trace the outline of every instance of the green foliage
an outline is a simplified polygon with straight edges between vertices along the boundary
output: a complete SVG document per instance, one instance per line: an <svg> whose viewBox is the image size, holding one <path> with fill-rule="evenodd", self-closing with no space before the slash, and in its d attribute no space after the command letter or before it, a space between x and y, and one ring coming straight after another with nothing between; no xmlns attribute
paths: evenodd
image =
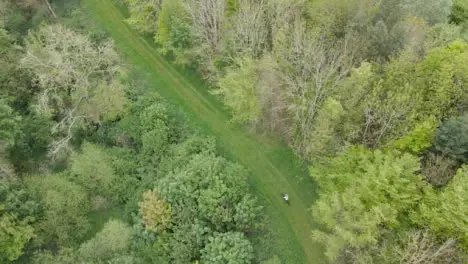
<svg viewBox="0 0 468 264"><path fill-rule="evenodd" d="M330 260L334 260L345 246L359 247L368 244L376 244L380 235L380 230L382 226L389 228L397 228L400 224L400 216L410 211L418 202L421 198L420 190L424 185L422 178L415 173L419 168L419 162L417 158L408 154L390 153L384 153L380 151L371 151L360 148L350 148L344 153L330 160L328 164L311 167L311 175L317 182L320 188L319 199L314 205L312 211L317 221L326 226L329 232L314 230L314 238L326 244L326 253Z"/></svg>
<svg viewBox="0 0 468 264"><path fill-rule="evenodd" d="M281 262L278 256L276 255L274 256L270 259L266 261L261 262L261 264L281 264Z"/></svg>
<svg viewBox="0 0 468 264"><path fill-rule="evenodd" d="M10 107L2 100L0 100L0 150L2 150L5 146L12 145L16 136L18 132L19 128L20 117L16 115Z"/></svg>
<svg viewBox="0 0 468 264"><path fill-rule="evenodd" d="M434 24L443 23L447 22L452 9L452 0L402 0L401 3L404 14L409 15L417 16L422 18L428 23L434 25Z"/></svg>
<svg viewBox="0 0 468 264"><path fill-rule="evenodd" d="M19 258L25 252L24 261L38 264L79 263L87 264L188 263L201 260L203 248L207 245L205 254L207 262L220 263L232 257L238 258L234 263L250 263L255 253L246 235L257 235L262 210L250 192L246 179L247 173L242 167L216 155L216 145L213 138L200 136L189 128L180 111L163 101L160 97L131 90L133 80L128 80L112 42L105 39L101 31L89 27L82 9L72 10L66 7L78 5L58 1L42 2L34 0L13 4L45 6L49 3L59 16L60 23L42 24L31 30L26 38L24 32L14 38L1 28L0 33L0 126L0 141L8 143L8 154L0 156L1 176L10 161L27 187L20 187L4 197L2 181L0 189L0 263ZM132 17L127 21L144 32L154 34L163 51L172 53L180 61L193 60L196 52L207 50L203 37L193 33L194 23L191 17L204 11L196 2L148 0L126 0ZM158 191L158 199L145 198L141 203L141 212L138 216L138 202L147 189ZM91 212L92 203L103 197L113 201ZM72 153L59 160L49 160L45 155L47 150L55 156L62 153ZM119 220L108 220L108 214L131 221L134 230ZM213 58L217 56L215 46L210 46ZM167 210L155 217L154 212L162 208ZM33 11L33 6L17 9ZM148 226L157 226L162 228L144 228L145 221ZM194 48L195 40L204 47ZM215 255L225 253L218 262ZM190 7L198 10L190 15ZM32 198L22 192L28 190ZM72 30L65 25L77 27ZM225 245L218 247L218 241Z"/></svg>
<svg viewBox="0 0 468 264"><path fill-rule="evenodd" d="M23 254L23 249L34 236L34 229L33 224L38 212L38 204L30 198L21 185L0 181L0 261L6 263L15 260Z"/></svg>
<svg viewBox="0 0 468 264"><path fill-rule="evenodd" d="M202 223L196 220L192 222L194 223L189 223L178 225L173 234L170 238L169 243L169 256L170 262L179 263L189 263L195 260L199 260L201 253L200 251L203 247L208 235L212 233L213 231Z"/></svg>
<svg viewBox="0 0 468 264"><path fill-rule="evenodd" d="M452 24L439 24L429 29L425 38L424 48L427 52L437 47L447 47L451 43L457 40L465 40L466 42L468 35L464 34L463 29L459 26Z"/></svg>
<svg viewBox="0 0 468 264"><path fill-rule="evenodd" d="M0 181L0 205L2 205L2 211L13 214L20 220L24 220L27 219L32 222L36 220L39 210L39 205L31 196L24 187L23 185L17 182Z"/></svg>
<svg viewBox="0 0 468 264"><path fill-rule="evenodd" d="M122 148L113 148L109 150L109 154L112 160L112 166L114 170L115 174L114 182L112 182L114 195L116 200L120 203L124 204L133 199L141 183L138 179L138 172L141 170L138 162L135 162L136 152L130 149Z"/></svg>
<svg viewBox="0 0 468 264"><path fill-rule="evenodd" d="M76 260L77 255L75 251L71 248L66 248L61 250L56 254L51 253L53 252L48 251L44 251L36 252L34 255L32 263L37 264L76 264L77 258Z"/></svg>
<svg viewBox="0 0 468 264"><path fill-rule="evenodd" d="M395 26L389 29L386 24L383 20L379 20L376 24L370 27L368 31L370 44L368 55L370 58L374 58L381 61L385 61L393 55L404 46L403 39L400 26Z"/></svg>
<svg viewBox="0 0 468 264"><path fill-rule="evenodd" d="M468 162L468 116L464 115L444 122L441 126L437 131L434 143L436 150L437 150L449 156L464 162Z"/></svg>
<svg viewBox="0 0 468 264"><path fill-rule="evenodd" d="M74 182L85 188L91 195L103 195L107 197L112 196L112 187L116 177L113 169L111 165L111 159L109 156L101 147L85 142L82 146L82 153L73 153L71 157L70 179Z"/></svg>
<svg viewBox="0 0 468 264"><path fill-rule="evenodd" d="M23 55L21 51L15 44L14 38L7 33L0 25L0 62L2 66L0 69L0 98L13 107L18 111L27 111L27 106L35 90L31 85L31 76L24 70L17 67L19 60Z"/></svg>
<svg viewBox="0 0 468 264"><path fill-rule="evenodd" d="M233 120L243 123L248 122L254 122L258 120L260 113L258 102L256 87L258 79L257 74L257 64L255 60L248 58L244 58L236 60L236 66L227 70L226 74L219 82L219 88L212 93L223 96L224 103L232 109L233 113Z"/></svg>
<svg viewBox="0 0 468 264"><path fill-rule="evenodd" d="M162 46L160 50L162 54L166 54L170 52L174 55L176 63L184 64L188 64L190 59L188 52L191 49L194 38L193 33L191 30L191 19L189 15L183 7L181 0L175 0L171 1L163 1L157 24L157 32L154 40Z"/></svg>
<svg viewBox="0 0 468 264"><path fill-rule="evenodd" d="M363 1L355 0L334 0L330 1L324 0L313 1L311 7L311 15L318 27L329 36L342 38L350 31L364 27L376 16L379 9L379 2L371 1L367 0Z"/></svg>
<svg viewBox="0 0 468 264"><path fill-rule="evenodd" d="M15 260L23 254L23 249L25 246L33 236L34 228L30 225L28 220L18 220L16 215L4 212L4 207L0 204L0 259L2 262L6 262Z"/></svg>
<svg viewBox="0 0 468 264"><path fill-rule="evenodd" d="M87 216L90 208L90 203L86 192L79 186L65 179L65 175L56 175L36 176L28 178L26 182L28 187L37 199L41 202L44 211L43 216L39 221L37 225L38 233L38 243L55 243L60 247L73 245L80 241L86 233L89 227Z"/></svg>
<svg viewBox="0 0 468 264"><path fill-rule="evenodd" d="M341 103L346 111L344 126L344 137L354 143L363 143L370 146L376 146L390 143L403 137L397 145L411 138L413 133L422 133L422 128L430 129L429 124L422 124L431 118L436 123L441 119L454 114L464 107L466 95L464 85L466 78L466 53L467 43L460 41L451 42L447 47L437 48L431 51L424 60L419 62L417 57L409 51L402 53L381 68L377 68L365 63L348 78L338 93ZM426 134L425 141L431 136Z"/></svg>
<svg viewBox="0 0 468 264"><path fill-rule="evenodd" d="M468 166L462 166L457 172L455 176L443 189L439 190L428 189L420 204L418 211L412 214L412 220L422 226L428 226L431 231L441 237L446 238L455 238L460 240L464 248L468 248L468 209L466 205L468 201Z"/></svg>
<svg viewBox="0 0 468 264"><path fill-rule="evenodd" d="M48 148L53 139L49 128L53 125L53 122L41 116L31 115L23 118L20 124L20 132L16 137L14 145L9 152L9 157L12 163L18 172L25 172L36 173L38 167L43 167L48 164L46 157Z"/></svg>
<svg viewBox="0 0 468 264"><path fill-rule="evenodd" d="M126 101L120 89L123 89L114 78L122 72L118 55L110 42L104 43L96 46L87 36L81 35L69 29L59 25L54 26L42 26L36 31L30 33L26 40L27 53L21 61L22 66L30 70L34 73L43 93L39 101L38 110L48 115L66 112L68 110L78 111L91 120L99 121L101 114L113 116L116 108L122 108L122 102L110 102L101 100L115 100ZM114 98L117 94L121 97ZM102 98L103 92L106 97Z"/></svg>
<svg viewBox="0 0 468 264"><path fill-rule="evenodd" d="M95 235L95 237L81 245L78 251L79 259L91 262L96 262L100 261L103 262L108 261L117 256L125 256L125 255L129 249L132 235L132 229L124 223L118 220L109 220L104 226L102 230Z"/></svg>
<svg viewBox="0 0 468 264"><path fill-rule="evenodd" d="M411 130L409 134L404 137L397 140L393 143L393 147L398 150L404 152L408 152L416 155L422 153L420 152L424 150L431 146L435 135L436 130L437 122L435 118L432 117L416 125L413 130Z"/></svg>
<svg viewBox="0 0 468 264"><path fill-rule="evenodd" d="M58 138L51 144L50 153L53 157L62 157L70 151L69 143L74 135L74 130L77 126L92 123L99 123L116 119L122 112L127 101L123 87L120 83L120 79L124 72L120 64L120 59L111 42L96 44L92 42L88 36L81 35L63 26L57 25L44 25L29 34L25 41L26 52L21 60L21 65L33 74L40 89L34 109L38 113L58 122L51 130Z"/></svg>
<svg viewBox="0 0 468 264"><path fill-rule="evenodd" d="M440 187L444 186L453 178L456 173L457 169L459 166L459 162L451 158L441 155L432 153L428 153L428 155L423 159L422 166L421 174L426 177L426 180L431 184L436 187Z"/></svg>
<svg viewBox="0 0 468 264"><path fill-rule="evenodd" d="M139 204L139 212L142 219L145 225L145 228L150 230L154 232L163 231L170 227L171 223L171 207L158 197L157 193L153 189L143 193L143 200Z"/></svg>
<svg viewBox="0 0 468 264"><path fill-rule="evenodd" d="M456 24L462 24L468 21L468 1L464 0L454 0L450 16L451 23L452 22Z"/></svg>
<svg viewBox="0 0 468 264"><path fill-rule="evenodd" d="M221 231L233 230L240 231L248 231L254 224L260 208L255 203L247 193L248 187L246 183L246 174L242 167L236 164L231 163L220 157L210 154L199 154L193 156L186 165L162 178L157 187L167 202L171 204L174 212L178 217L184 217L178 221L187 222L191 222L195 219L199 219L208 223L214 230Z"/></svg>
<svg viewBox="0 0 468 264"><path fill-rule="evenodd" d="M431 51L427 56L424 61L419 64L416 69L416 75L420 76L416 84L419 89L417 90L422 94L423 102L417 107L422 116L432 112L437 118L445 117L455 112L458 105L464 100L466 100L466 93L464 84L468 79L468 66L466 62L468 59L468 43L461 41L454 41L446 47L437 48Z"/></svg>
<svg viewBox="0 0 468 264"><path fill-rule="evenodd" d="M246 264L251 263L253 256L253 249L249 241L240 233L226 233L222 234L216 233L213 236L208 238L208 242L205 247L202 251L202 259L203 263L212 264Z"/></svg>
<svg viewBox="0 0 468 264"><path fill-rule="evenodd" d="M124 0L129 10L130 16L126 21L131 25L141 32L146 33L154 33L157 29L157 23L161 6L162 1L158 0Z"/></svg>
<svg viewBox="0 0 468 264"><path fill-rule="evenodd" d="M340 257L339 263L359 264L362 263L384 263L388 264L407 263L412 263L416 261L420 263L434 264L457 263L464 263L468 257L463 251L458 248L458 243L453 239L442 240L437 237L427 229L423 228L402 228L391 232L387 230L382 232L383 236L380 243L360 248L347 248Z"/></svg>
<svg viewBox="0 0 468 264"><path fill-rule="evenodd" d="M324 104L318 113L313 130L313 138L310 140L309 145L307 152L310 153L310 159L314 159L333 154L342 148L342 142L338 139L333 136L337 134L336 130L339 126L339 120L345 115L344 110L341 104L336 100L330 97L324 103Z"/></svg>

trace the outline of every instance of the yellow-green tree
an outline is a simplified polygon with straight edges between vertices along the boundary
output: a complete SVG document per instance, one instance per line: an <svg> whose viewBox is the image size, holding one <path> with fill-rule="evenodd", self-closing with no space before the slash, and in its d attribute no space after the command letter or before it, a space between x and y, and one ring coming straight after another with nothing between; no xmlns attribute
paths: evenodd
<svg viewBox="0 0 468 264"><path fill-rule="evenodd" d="M380 151L372 151L357 147L349 149L344 153L324 163L311 167L310 173L320 187L319 198L312 207L312 211L314 219L325 226L328 231L314 230L313 235L316 240L323 242L326 246L326 255L333 261L345 247L360 247L377 244L380 237L380 231L383 226L389 229L398 227L400 223L400 216L410 211L421 199L421 190L424 186L423 178L416 174L419 169L419 159L409 154L389 153L384 153Z"/></svg>
<svg viewBox="0 0 468 264"><path fill-rule="evenodd" d="M144 33L154 33L157 29L157 23L159 14L163 0L124 0L127 5L129 10L130 16L126 21L133 26L138 30Z"/></svg>
<svg viewBox="0 0 468 264"><path fill-rule="evenodd" d="M87 142L82 145L82 153L73 153L71 157L71 164L69 176L71 180L83 187L92 195L101 195L108 196L112 195L112 185L116 178L114 171L111 165L111 157L100 147Z"/></svg>
<svg viewBox="0 0 468 264"><path fill-rule="evenodd" d="M242 123L254 122L258 120L260 116L259 101L257 90L258 75L257 64L255 60L248 58L241 58L236 61L236 65L227 70L226 75L220 79L218 86L220 87L212 93L222 96L224 103L232 109L233 113L233 120Z"/></svg>
<svg viewBox="0 0 468 264"><path fill-rule="evenodd" d="M462 244L464 248L468 247L468 209L466 205L468 202L468 166L464 166L458 170L454 178L444 187L440 190L429 189L422 200L418 210L412 214L412 219L421 226L428 226L431 231L438 236L444 238L454 238L459 240Z"/></svg>
<svg viewBox="0 0 468 264"><path fill-rule="evenodd" d="M164 201L160 198L155 190L150 190L143 193L143 200L138 203L139 207L139 212L144 224L146 229L150 230L154 232L160 232L165 230L171 226L171 215L172 213L171 206Z"/></svg>

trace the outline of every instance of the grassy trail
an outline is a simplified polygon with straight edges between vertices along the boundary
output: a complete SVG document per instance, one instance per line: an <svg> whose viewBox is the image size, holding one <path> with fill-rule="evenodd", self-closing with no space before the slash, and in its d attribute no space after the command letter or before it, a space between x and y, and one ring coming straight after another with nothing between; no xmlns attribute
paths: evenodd
<svg viewBox="0 0 468 264"><path fill-rule="evenodd" d="M240 127L229 122L229 115L218 101L209 94L202 81L190 74L178 70L160 56L151 40L147 40L129 27L124 21L124 13L110 0L82 0L84 7L95 16L96 20L103 25L115 42L117 47L125 56L127 62L146 73L145 80L159 93L175 104L181 107L188 115L189 119L216 137L219 147L223 154L242 164L250 170L251 174L250 181L257 195L263 200L268 218L274 233L274 250L286 264L315 263L325 263L323 256L323 248L311 240L311 232L313 223L308 209L315 197L314 186L305 169L298 164L292 152L284 145L272 138L263 138L247 133ZM291 206L286 206L280 196L281 191L289 194L291 201Z"/></svg>

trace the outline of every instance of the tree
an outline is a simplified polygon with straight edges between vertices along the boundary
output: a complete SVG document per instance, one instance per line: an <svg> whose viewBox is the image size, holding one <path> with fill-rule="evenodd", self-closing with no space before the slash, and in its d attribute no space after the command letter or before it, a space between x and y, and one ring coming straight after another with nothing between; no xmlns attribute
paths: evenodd
<svg viewBox="0 0 468 264"><path fill-rule="evenodd" d="M412 131L411 131L405 136L393 142L393 146L398 150L402 152L408 152L416 155L420 153L432 145L433 139L435 135L435 130L437 123L436 119L433 117L431 117L421 123L417 124Z"/></svg>
<svg viewBox="0 0 468 264"><path fill-rule="evenodd" d="M346 0L342 1L338 0L333 0L329 1L323 0L312 2L310 9L311 14L314 22L326 35L334 40L338 38L344 38L346 34L354 30L361 30L367 26L377 14L380 6L380 2L368 0L363 1L357 0Z"/></svg>
<svg viewBox="0 0 468 264"><path fill-rule="evenodd" d="M401 228L393 231L386 230L381 233L383 234L378 244L368 246L359 248L348 248L341 253L339 263L357 264L362 263L386 263L431 264L458 263L463 263L467 260L467 255L462 249L458 248L458 244L456 240L452 238L441 240L432 234L429 230L416 228L408 229Z"/></svg>
<svg viewBox="0 0 468 264"><path fill-rule="evenodd" d="M52 252L48 251L41 251L35 252L32 261L32 263L37 264L73 264L77 263L77 255L75 251L71 248L67 248L60 250L58 253L54 254Z"/></svg>
<svg viewBox="0 0 468 264"><path fill-rule="evenodd" d="M71 157L71 164L69 178L74 182L85 188L91 195L103 195L107 197L112 197L113 195L112 191L114 182L116 177L113 169L111 165L111 158L101 147L85 142L82 146L82 153L73 153Z"/></svg>
<svg viewBox="0 0 468 264"><path fill-rule="evenodd" d="M380 62L383 62L387 60L404 46L404 39L401 27L400 23L390 28L387 25L383 20L379 20L375 25L370 26L368 30L369 40L368 56Z"/></svg>
<svg viewBox="0 0 468 264"><path fill-rule="evenodd" d="M460 107L467 96L467 94L464 88L464 84L468 79L468 66L465 61L468 60L468 43L463 41L454 41L447 46L433 49L420 64L416 67L416 76L424 76L424 78L418 78L415 84L418 89L422 94L423 101L420 105L416 105L418 111L423 115L427 115L431 113L440 119L455 114Z"/></svg>
<svg viewBox="0 0 468 264"><path fill-rule="evenodd" d="M344 110L340 102L330 97L324 103L322 107L318 112L314 127L312 132L313 136L310 141L306 151L312 160L321 159L319 158L331 155L343 148L343 143L337 136L338 133L336 131L339 126L340 120L344 114Z"/></svg>
<svg viewBox="0 0 468 264"><path fill-rule="evenodd" d="M222 95L224 103L232 109L233 113L233 120L241 123L254 122L258 120L260 116L259 101L256 89L257 88L258 76L257 64L255 60L247 58L237 59L235 66L228 69L225 76L219 80L219 88L213 92L216 95Z"/></svg>
<svg viewBox="0 0 468 264"><path fill-rule="evenodd" d="M186 223L178 225L173 234L169 240L169 255L171 262L176 263L190 263L196 260L200 260L201 250L206 242L208 237L213 231L203 223L200 221L192 219L192 223Z"/></svg>
<svg viewBox="0 0 468 264"><path fill-rule="evenodd" d="M11 179L15 177L14 171L10 163L7 159L6 151L13 146L15 138L19 131L20 123L20 117L16 115L10 107L2 100L0 100L0 179Z"/></svg>
<svg viewBox="0 0 468 264"><path fill-rule="evenodd" d="M121 221L112 219L106 222L102 230L97 233L94 237L81 245L78 251L79 258L94 263L99 261L104 262L112 259L117 256L125 256L130 246L132 236L132 232L131 228Z"/></svg>
<svg viewBox="0 0 468 264"><path fill-rule="evenodd" d="M5 148L14 144L14 140L16 135L19 131L20 117L16 115L10 107L2 100L0 100L0 150L1 152L5 151Z"/></svg>
<svg viewBox="0 0 468 264"><path fill-rule="evenodd" d="M19 173L37 173L39 168L41 169L47 167L48 163L46 157L49 146L53 139L49 128L53 126L53 121L39 115L30 115L26 116L23 116L20 125L20 132L15 139L15 144L9 149L9 159Z"/></svg>
<svg viewBox="0 0 468 264"><path fill-rule="evenodd" d="M208 242L205 247L202 251L202 262L209 264L220 264L224 263L231 264L244 264L251 263L253 256L253 248L249 241L240 233L230 232L232 233L216 233L212 236L208 238Z"/></svg>
<svg viewBox="0 0 468 264"><path fill-rule="evenodd" d="M451 12L450 17L450 21L456 24L462 24L468 21L468 1L464 0L454 0L453 3Z"/></svg>
<svg viewBox="0 0 468 264"><path fill-rule="evenodd" d="M162 46L160 51L163 54L170 52L176 56L175 61L180 64L189 64L191 59L190 51L193 47L193 42L196 38L191 30L191 18L184 7L182 0L176 0L174 1L164 1L162 5L159 17L158 16L157 31L155 38L156 42Z"/></svg>
<svg viewBox="0 0 468 264"><path fill-rule="evenodd" d="M3 205L0 204L0 260L3 262L13 261L19 258L23 253L23 249L33 236L34 232L34 228L29 224L30 220L18 220L16 215L10 213L4 212Z"/></svg>
<svg viewBox="0 0 468 264"><path fill-rule="evenodd" d="M396 140L416 132L416 130L411 131L430 119L438 120L454 114L464 107L464 102L466 94L462 87L466 80L465 71L466 66L461 62L466 55L466 42L456 41L445 47L437 48L431 51L423 61L410 50L406 50L386 64L380 69L365 63L346 80L338 93L343 100L342 104L346 111L345 126L350 127L352 138L360 140L354 143L361 143L371 147L390 144ZM351 97L349 91L353 91Z"/></svg>
<svg viewBox="0 0 468 264"><path fill-rule="evenodd" d="M145 111L141 112L139 117L141 126L141 139L142 144L141 148L142 160L145 160L148 164L152 164L154 165L158 163L165 152L168 146L171 142L171 137L177 137L178 132L171 133L175 131L172 127L168 109L164 104L155 104L145 108Z"/></svg>
<svg viewBox="0 0 468 264"><path fill-rule="evenodd" d="M52 130L53 133L63 134L62 138L54 142L51 146L51 155L57 155L68 148L68 143L73 136L73 129L78 125L86 122L99 123L103 120L112 120L122 111L126 101L122 86L117 79L122 73L119 56L115 51L111 42L96 45L91 42L89 37L78 34L60 25L42 26L37 30L31 33L26 40L26 53L21 62L22 66L30 70L35 76L37 82L41 89L36 108L39 113L59 120Z"/></svg>
<svg viewBox="0 0 468 264"><path fill-rule="evenodd" d="M232 51L230 55L234 58L243 57L258 59L263 53L268 46L268 34L267 13L268 3L264 0L259 1L245 0L237 0L235 6L235 10L233 14L229 16L229 20L226 32L223 36L223 46L224 52L228 51Z"/></svg>
<svg viewBox="0 0 468 264"><path fill-rule="evenodd" d="M154 232L160 232L165 230L171 226L171 207L158 197L157 193L153 189L143 193L143 200L139 204L139 212L141 216L146 228Z"/></svg>
<svg viewBox="0 0 468 264"><path fill-rule="evenodd" d="M286 90L284 94L288 103L286 107L292 124L290 133L293 138L293 145L299 154L306 154L307 145L313 136L312 132L317 113L325 100L335 92L339 82L343 80L351 69L353 63L354 51L349 39L339 40L330 44L320 36L320 32L316 32L307 27L307 22L300 18L291 18L286 27L279 32L274 44L276 46L275 53L279 60L281 81Z"/></svg>
<svg viewBox="0 0 468 264"><path fill-rule="evenodd" d="M426 226L437 236L445 239L454 238L459 240L463 247L468 246L468 210L465 205L467 204L468 196L467 177L468 179L468 167L464 165L457 172L455 176L443 189L439 190L428 189L419 206L419 210L414 212L411 217L416 223L422 226Z"/></svg>
<svg viewBox="0 0 468 264"><path fill-rule="evenodd" d="M25 247L34 236L34 229L33 225L36 220L36 218L38 211L38 205L19 184L12 182L7 182L2 180L0 183L0 261L5 263L13 261L17 259L23 254L23 250Z"/></svg>
<svg viewBox="0 0 468 264"><path fill-rule="evenodd" d="M209 60L220 51L221 46L220 46L225 26L225 4L226 4L225 0L204 0L200 1L192 0L186 0L184 6L190 16L191 16L192 24L191 30L196 37L195 45L199 45L200 49L199 54Z"/></svg>
<svg viewBox="0 0 468 264"><path fill-rule="evenodd" d="M417 16L422 18L428 23L432 25L447 22L452 9L452 0L429 0L431 1L423 0L402 0L401 4L404 14Z"/></svg>
<svg viewBox="0 0 468 264"><path fill-rule="evenodd" d="M47 243L55 243L60 247L70 246L76 244L86 233L89 227L87 216L90 208L90 204L86 192L79 186L65 179L65 175L47 175L43 176L37 176L26 179L26 184L36 198L42 202L44 212L36 227L38 231L38 242Z"/></svg>
<svg viewBox="0 0 468 264"><path fill-rule="evenodd" d="M468 161L468 139L467 135L468 129L468 115L464 115L445 121L437 131L434 143L436 149L444 154L448 155L453 158L464 162Z"/></svg>
<svg viewBox="0 0 468 264"><path fill-rule="evenodd" d="M423 159L421 174L425 177L427 181L435 187L440 187L444 186L455 176L457 168L459 167L459 163L455 160L446 156L438 154L430 153Z"/></svg>
<svg viewBox="0 0 468 264"><path fill-rule="evenodd" d="M9 3L10 2L5 1L1 0L3 1L0 1L0 27L3 27L6 22L7 18Z"/></svg>
<svg viewBox="0 0 468 264"><path fill-rule="evenodd" d="M254 227L256 217L261 209L257 206L249 206L255 203L252 197L247 196L246 174L243 168L236 164L231 163L220 157L213 155L203 153L193 155L186 165L171 173L162 178L157 185L158 191L172 207L174 217L173 220L177 223L189 223L196 219L205 221L216 231L223 232L228 230L241 231L246 231ZM252 212L237 212L249 208Z"/></svg>
<svg viewBox="0 0 468 264"><path fill-rule="evenodd" d="M19 61L23 55L22 51L15 47L15 40L0 24L0 62L2 66L0 69L0 96L5 103L7 103L17 111L27 111L27 106L36 89L31 85L31 76L24 69L20 69L18 66Z"/></svg>
<svg viewBox="0 0 468 264"><path fill-rule="evenodd" d="M415 106L419 106L422 99L414 84L415 74L414 57L412 53L403 53L398 57L389 62L386 66L384 75L380 76L373 72L366 84L370 86L368 91L362 90L365 94L359 94L355 97L366 96L357 102L362 102L361 108L354 110L364 113L361 128L362 143L368 146L376 147L392 141L407 133L408 128L414 125L416 113ZM374 68L373 71L378 70Z"/></svg>
<svg viewBox="0 0 468 264"><path fill-rule="evenodd" d="M462 263L467 260L467 255L457 248L458 244L456 240L451 238L441 241L440 241L427 230L413 230L407 233L401 240L400 248L394 249L401 263L416 264L422 263L423 264L432 264L455 263Z"/></svg>
<svg viewBox="0 0 468 264"><path fill-rule="evenodd" d="M138 30L144 33L154 33L157 28L157 23L162 3L166 1L160 0L124 0L127 5L129 10L130 16L126 21L133 26Z"/></svg>
<svg viewBox="0 0 468 264"><path fill-rule="evenodd" d="M326 254L330 260L335 260L341 250L347 246L356 247L377 244L380 234L380 228L385 227L391 229L397 227L400 223L400 216L410 211L421 199L421 188L425 187L421 177L415 173L419 168L419 162L417 158L408 154L391 153L384 153L378 150L372 151L357 147L349 149L344 153L330 160L322 165L318 164L310 169L312 177L316 180L320 188L319 199L313 206L312 211L318 222L325 225L329 232L314 230L313 235L316 240L323 242L326 246Z"/></svg>

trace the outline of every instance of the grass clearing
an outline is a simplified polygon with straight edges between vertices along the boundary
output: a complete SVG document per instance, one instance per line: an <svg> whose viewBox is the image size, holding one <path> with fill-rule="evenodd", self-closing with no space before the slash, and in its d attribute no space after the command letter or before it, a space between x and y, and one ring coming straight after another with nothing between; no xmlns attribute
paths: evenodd
<svg viewBox="0 0 468 264"><path fill-rule="evenodd" d="M311 240L311 231L314 224L308 209L315 198L315 187L305 168L300 165L291 151L278 140L273 139L261 140L257 137L248 133L241 127L231 123L229 114L217 100L209 92L203 82L192 73L176 68L159 55L155 46L150 39L146 39L128 26L124 21L124 12L115 5L112 0L82 0L83 5L108 32L115 42L118 49L125 57L128 63L145 73L145 82L170 101L180 107L186 112L188 119L203 131L215 136L222 154L240 163L250 170L251 174L250 181L257 195L263 202L274 236L274 251L281 259L283 263L293 264L298 263L325 263L323 247ZM280 196L281 191L289 194L291 201L291 206L286 206Z"/></svg>

